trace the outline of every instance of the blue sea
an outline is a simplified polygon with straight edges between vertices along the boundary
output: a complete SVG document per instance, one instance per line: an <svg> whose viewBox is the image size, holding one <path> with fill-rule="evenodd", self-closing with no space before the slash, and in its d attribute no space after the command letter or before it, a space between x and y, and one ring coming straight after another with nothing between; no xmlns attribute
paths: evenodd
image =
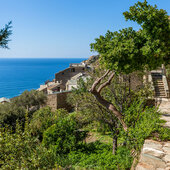
<svg viewBox="0 0 170 170"><path fill-rule="evenodd" d="M84 60L86 59L82 58L73 58L65 59L67 58L45 59L2 59L1 57L0 62L0 98L2 97L11 98L19 95L26 90L36 89L39 88L40 84L45 84L43 83L47 80L53 80L55 77L55 73L56 73L68 67L70 63L79 63Z"/></svg>

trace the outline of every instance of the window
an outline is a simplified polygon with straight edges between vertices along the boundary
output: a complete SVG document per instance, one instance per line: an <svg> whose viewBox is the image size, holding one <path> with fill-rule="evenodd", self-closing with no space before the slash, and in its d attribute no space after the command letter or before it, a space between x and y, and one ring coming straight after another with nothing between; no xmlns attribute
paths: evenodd
<svg viewBox="0 0 170 170"><path fill-rule="evenodd" d="M73 68L72 67L71 72L75 72L75 68Z"/></svg>

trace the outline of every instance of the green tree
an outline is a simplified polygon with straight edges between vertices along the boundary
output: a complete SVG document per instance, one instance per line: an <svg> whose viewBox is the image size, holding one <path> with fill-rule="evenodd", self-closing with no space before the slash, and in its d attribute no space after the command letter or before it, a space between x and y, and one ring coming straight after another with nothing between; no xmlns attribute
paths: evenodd
<svg viewBox="0 0 170 170"><path fill-rule="evenodd" d="M56 155L52 150L48 151L45 147L42 146L38 139L34 137L31 135L29 123L27 113L25 119L25 123L24 130L21 124L20 124L18 120L16 124L16 130L14 134L10 127L0 128L0 169L39 169L37 168L44 169L51 169L55 167L55 163Z"/></svg>
<svg viewBox="0 0 170 170"><path fill-rule="evenodd" d="M128 128L124 120L123 115L119 112L113 103L107 100L103 97L101 93L104 88L110 84L115 74L122 74L120 73L128 74L140 70L140 71L156 69L158 67L162 64L166 62L169 56L170 48L170 24L166 10L158 9L157 10L157 6L152 6L148 4L146 0L143 2L137 2L135 5L130 7L129 11L124 13L126 20L131 20L137 22L142 28L136 32L132 27L123 29L115 32L108 31L105 36L101 36L95 39L95 43L91 43L91 49L99 53L100 55L100 62L106 70L105 74L96 80L91 87L90 91L95 97L98 101L101 104L109 110L118 118L126 132Z"/></svg>
<svg viewBox="0 0 170 170"><path fill-rule="evenodd" d="M76 119L78 120L79 124L86 126L86 125L94 122L99 122L101 127L101 125L106 128L106 129L102 129L103 131L107 129L108 131L111 132L111 136L113 140L113 152L114 154L117 148L117 143L120 132L122 129L120 125L120 123L112 112L107 109L96 100L92 94L87 91L89 90L87 90L92 84L96 78L97 77L102 75L104 71L102 69L96 68L94 73L91 73L91 79L87 81L87 83L80 81L78 83L78 89L74 89L72 93L68 95L68 97L67 101L76 108L77 112L81 114L76 114ZM140 99L142 101L140 105L141 108L144 109L144 105L146 102L146 100L150 94L150 91L148 87L144 92L145 87L141 87L143 88L138 90L134 91L130 89L129 78L122 80L119 75L115 75L112 80L111 84L105 88L102 92L102 96L108 101L114 104L114 105L119 112L124 116L124 117L126 121L126 116L127 110L135 100L139 100ZM132 122L134 121L131 117Z"/></svg>
<svg viewBox="0 0 170 170"><path fill-rule="evenodd" d="M11 27L12 22L10 21L8 24L7 23L3 29L0 29L0 48L8 48L8 43L10 40L9 41L9 37L12 33L12 29L11 31L12 25Z"/></svg>
<svg viewBox="0 0 170 170"><path fill-rule="evenodd" d="M37 110L39 109L41 105L45 104L46 99L46 95L42 92L35 90L33 90L29 91L27 90L23 92L20 96L16 97L11 100L12 102L13 103L19 107L23 107L29 111L33 110Z"/></svg>
<svg viewBox="0 0 170 170"><path fill-rule="evenodd" d="M82 141L86 136L86 132L83 132L79 131L78 127L75 120L71 118L67 117L68 118L61 118L54 124L46 130L43 134L43 139L42 143L48 148L55 148L57 154L64 154L68 153L72 150L75 150L78 144L78 142Z"/></svg>
<svg viewBox="0 0 170 170"><path fill-rule="evenodd" d="M27 110L29 114L28 116L31 117L34 112L40 108L40 106L44 104L46 100L46 95L41 92L34 90L29 91L31 92L27 91L23 92L20 96L13 98L10 103L0 104L0 125L4 126L4 124L8 124L9 125L14 127L12 128L15 128L15 124L17 119L24 123L25 118L25 114L26 110Z"/></svg>

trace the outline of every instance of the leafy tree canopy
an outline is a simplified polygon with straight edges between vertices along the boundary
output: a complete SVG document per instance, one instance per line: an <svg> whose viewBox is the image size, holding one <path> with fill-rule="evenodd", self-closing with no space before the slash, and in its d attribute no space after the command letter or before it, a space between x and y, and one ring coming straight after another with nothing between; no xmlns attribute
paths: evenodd
<svg viewBox="0 0 170 170"><path fill-rule="evenodd" d="M127 28L117 31L113 32L109 31L103 36L98 37L100 38L95 39L95 43L91 43L91 49L98 52L101 55L100 60L103 65L108 69L117 71L119 73L124 73L128 74L134 71L147 69L150 70L155 69L164 63L168 61L170 48L170 24L166 10L161 9L157 9L157 6L152 6L148 4L146 0L143 2L138 2L133 6L130 7L129 11L123 13L126 20L131 20L137 22L141 27L141 29L137 31L131 27Z"/></svg>

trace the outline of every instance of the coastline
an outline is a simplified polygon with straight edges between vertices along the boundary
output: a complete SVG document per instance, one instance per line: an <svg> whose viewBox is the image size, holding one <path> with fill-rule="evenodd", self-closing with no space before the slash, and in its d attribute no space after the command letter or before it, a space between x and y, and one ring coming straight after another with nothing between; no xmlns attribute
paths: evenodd
<svg viewBox="0 0 170 170"><path fill-rule="evenodd" d="M88 58L37 58L31 59L33 58L25 59L27 58L22 59L20 58L14 59L10 58L4 59L6 58L1 58L0 61L4 60L2 61L4 62L0 62L0 69L1 73L0 80L0 86L2 87L0 91L0 98L3 97L12 98L17 96L21 94L23 91L28 90L35 89L39 88L40 84L42 84L47 80L51 80L54 78L54 74L68 67L70 63L79 63L87 59Z"/></svg>

